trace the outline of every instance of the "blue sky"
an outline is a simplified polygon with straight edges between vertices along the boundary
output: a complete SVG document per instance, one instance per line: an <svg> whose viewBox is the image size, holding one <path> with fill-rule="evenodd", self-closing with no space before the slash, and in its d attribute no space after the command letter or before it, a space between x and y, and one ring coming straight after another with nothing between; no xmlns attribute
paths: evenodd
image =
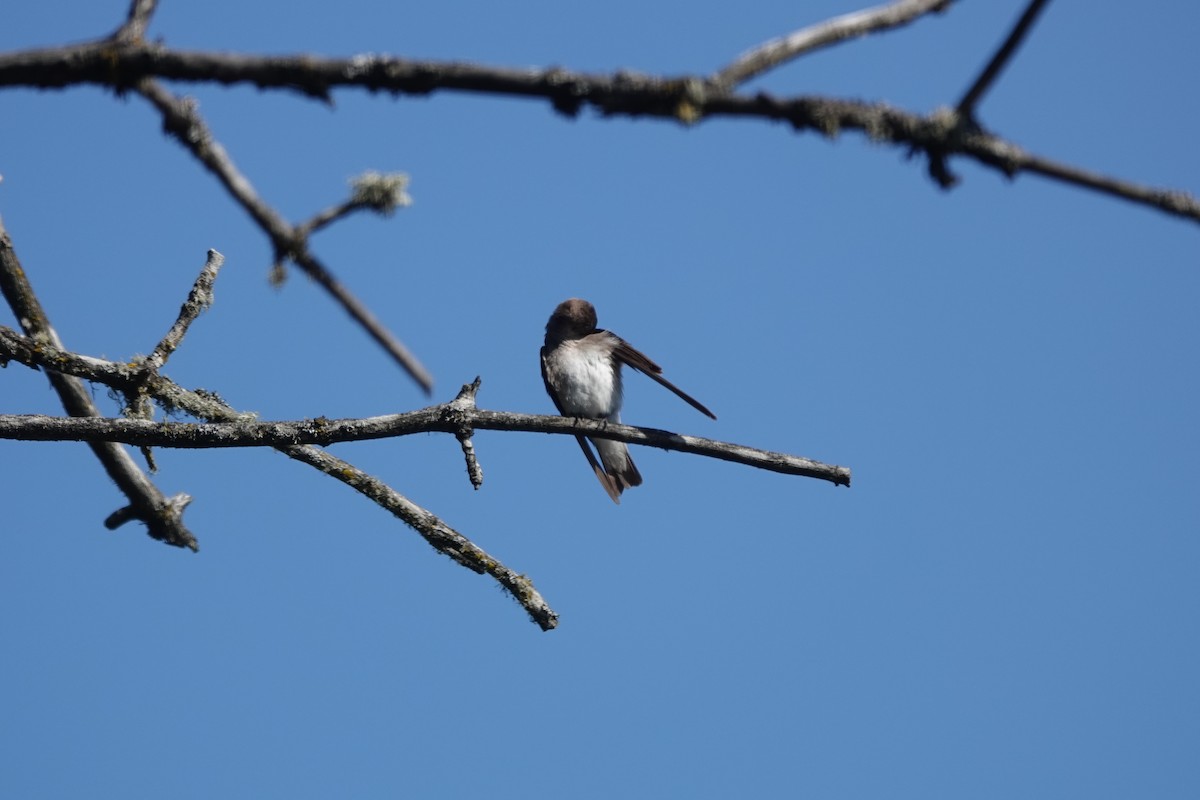
<svg viewBox="0 0 1200 800"><path fill-rule="evenodd" d="M1029 176L1012 181L956 160L963 184L945 194L902 152L848 133L834 142L755 120L673 123L556 116L545 102L444 94L414 100L338 91L333 109L289 95L189 85L211 127L266 200L297 221L344 197L346 179L367 169L408 171L415 204L390 219L354 218L318 235L314 249L434 371L438 402L479 374L481 407L552 414L536 365L545 319L560 300L577 295L719 416L714 423L639 375L628 378L625 421L800 454L854 469L852 489L679 454L634 448L646 484L612 505L567 437L479 432L485 486L471 490L455 439L438 434L332 448L443 518L535 584L562 617L558 630L542 634L494 583L451 564L398 522L342 486L272 451L158 452L160 488L195 496L186 518L202 547L194 555L100 523L122 501L84 445L3 443L0 792L9 797L493 797L1192 798L1200 789L1200 583L1200 427L1196 412L1200 282L1196 225ZM271 289L266 239L173 140L144 101L85 87L64 92L0 91L0 214L57 330L71 349L121 360L150 351L172 321L210 246L226 254L213 308L198 321L165 372L267 419L364 416L424 407L429 401L302 275ZM752 44L859 6L843 2L527 4L167 3L149 31L172 47L345 55L363 52L599 71L710 72ZM983 123L1032 151L1131 179L1200 192L1200 161L1194 153L1194 4L1098 4L1054 2L980 111ZM1020 12L1021 3L964 3L904 30L823 51L757 81L750 89L877 99L920 112L955 102ZM50 1L27 5L0 29L3 51L82 40L115 28L125 4ZM0 413L61 413L42 376L13 364L0 374Z"/></svg>

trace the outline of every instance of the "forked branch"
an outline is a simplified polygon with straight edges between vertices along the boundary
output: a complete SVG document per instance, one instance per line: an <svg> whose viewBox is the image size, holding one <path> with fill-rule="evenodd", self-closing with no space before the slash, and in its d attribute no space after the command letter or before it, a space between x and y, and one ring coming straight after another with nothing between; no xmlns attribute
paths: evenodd
<svg viewBox="0 0 1200 800"><path fill-rule="evenodd" d="M327 224L334 217L342 216L359 208L380 206L356 197L351 202L317 217L305 225L293 226L259 196L246 176L239 171L228 154L197 112L194 102L174 95L152 78L142 78L135 84L136 91L148 100L162 115L164 130L190 151L221 183L271 240L278 263L289 259L326 291L428 394L432 391L433 378L412 352L389 331L375 316L311 251L308 245L309 233ZM403 204L403 200L396 200L387 209ZM397 194L405 199L402 184Z"/></svg>
<svg viewBox="0 0 1200 800"><path fill-rule="evenodd" d="M198 550L197 540L183 522L182 515L191 498L182 493L170 498L164 495L121 445L110 441L97 441L89 444L106 472L129 501L129 505L109 515L104 522L107 528L114 529L131 520L144 522L151 537L172 545ZM62 344L34 292L18 259L7 231L0 221L0 290L28 336L29 345L37 348L61 350ZM79 417L99 417L100 413L87 388L78 378L47 367L47 377L67 413Z"/></svg>

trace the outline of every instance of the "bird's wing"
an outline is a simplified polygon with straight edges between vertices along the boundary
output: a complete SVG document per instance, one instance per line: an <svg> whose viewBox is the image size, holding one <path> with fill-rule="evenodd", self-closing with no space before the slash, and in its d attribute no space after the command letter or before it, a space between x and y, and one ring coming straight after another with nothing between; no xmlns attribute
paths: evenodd
<svg viewBox="0 0 1200 800"><path fill-rule="evenodd" d="M556 392L553 389L548 379L547 364L547 356L550 348L544 345L540 351L540 363L541 373L546 391L552 400L556 408L559 412L560 416L567 416L564 412Z"/></svg>
<svg viewBox="0 0 1200 800"><path fill-rule="evenodd" d="M712 419L716 419L715 415L705 406L662 376L662 369L641 352L619 337L614 334L609 333L616 341L615 355L622 362L646 375L672 392L699 411Z"/></svg>

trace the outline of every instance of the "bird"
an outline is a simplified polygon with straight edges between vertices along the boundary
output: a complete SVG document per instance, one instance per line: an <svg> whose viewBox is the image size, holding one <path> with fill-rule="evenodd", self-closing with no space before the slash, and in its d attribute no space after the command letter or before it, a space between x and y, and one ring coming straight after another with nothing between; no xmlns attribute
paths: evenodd
<svg viewBox="0 0 1200 800"><path fill-rule="evenodd" d="M616 334L597 327L597 314L591 302L578 298L571 298L557 305L546 324L544 344L540 351L541 371L546 390L561 415L620 423L622 400L621 365L627 365L662 385L702 413L715 420L716 416L705 406L662 376L662 368ZM633 462L626 444L620 441L576 435L577 440L587 460L609 497L618 505L624 489L641 485L643 479ZM589 441L599 455L599 462L589 447Z"/></svg>

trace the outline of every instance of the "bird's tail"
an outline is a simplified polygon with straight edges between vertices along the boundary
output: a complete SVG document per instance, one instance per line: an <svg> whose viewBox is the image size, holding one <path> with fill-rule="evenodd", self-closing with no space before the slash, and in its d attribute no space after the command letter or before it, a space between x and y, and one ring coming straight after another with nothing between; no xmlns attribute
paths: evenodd
<svg viewBox="0 0 1200 800"><path fill-rule="evenodd" d="M626 444L612 440L598 439L591 439L592 443L595 447L599 455L601 463L611 482L611 487L605 486L612 497L613 489L618 496L627 488L642 485L643 479L633 462ZM617 497L612 498L617 502Z"/></svg>

